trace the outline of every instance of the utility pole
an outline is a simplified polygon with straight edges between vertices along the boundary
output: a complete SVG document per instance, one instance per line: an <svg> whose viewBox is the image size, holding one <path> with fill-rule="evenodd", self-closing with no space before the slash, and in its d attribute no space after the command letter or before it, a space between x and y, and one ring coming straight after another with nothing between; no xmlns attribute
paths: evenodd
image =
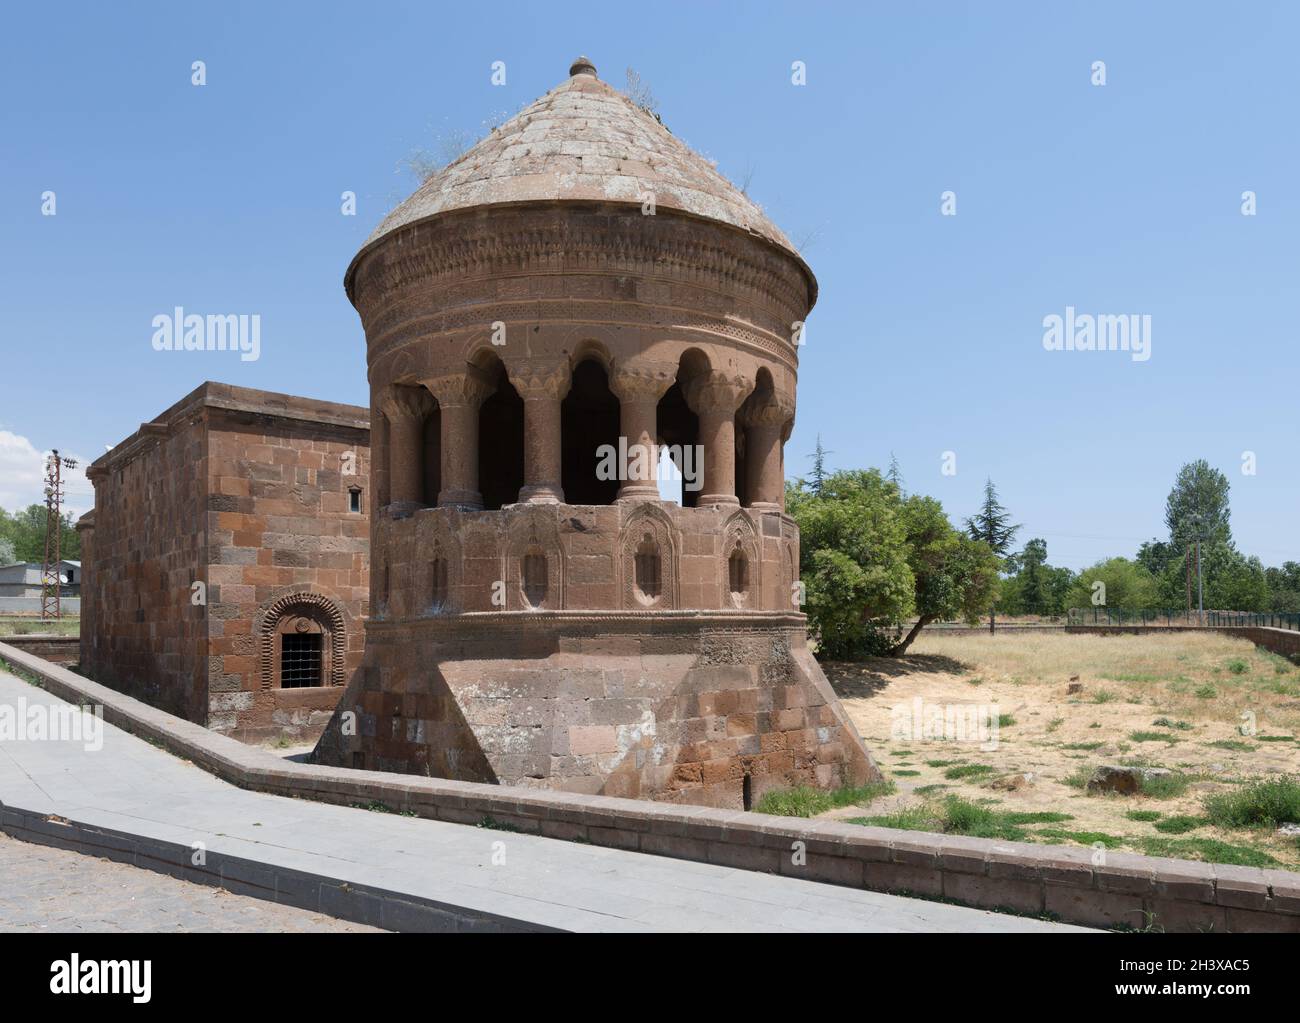
<svg viewBox="0 0 1300 1023"><path fill-rule="evenodd" d="M45 490L47 515L44 557L42 572L41 619L61 618L61 534L62 528L61 505L63 496L61 474L62 468L74 469L77 464L76 459L60 457L56 448L47 458L46 467Z"/></svg>

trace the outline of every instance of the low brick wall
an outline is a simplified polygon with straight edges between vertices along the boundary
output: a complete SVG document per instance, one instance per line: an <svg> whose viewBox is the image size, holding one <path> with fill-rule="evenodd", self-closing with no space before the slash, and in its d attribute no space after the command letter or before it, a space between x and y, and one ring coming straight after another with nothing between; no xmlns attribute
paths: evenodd
<svg viewBox="0 0 1300 1023"><path fill-rule="evenodd" d="M1210 632L1230 635L1248 640L1265 649L1288 658L1300 658L1300 631L1258 626L1196 626L1174 625L1169 626L1111 625L1073 625L1065 627L1067 632L1104 635L1141 634L1167 634L1173 632Z"/></svg>
<svg viewBox="0 0 1300 1023"><path fill-rule="evenodd" d="M92 682L1 642L0 658L40 678L45 689L64 700L102 704L106 721L153 742L234 784L249 789L340 804L382 803L394 811L474 825L487 819L529 833L874 890L944 898L972 906L1034 914L1051 913L1064 921L1100 927L1158 927L1168 931L1267 931L1300 933L1300 874L1113 853L1101 855L1088 848L1009 843L600 796L590 796L298 764L237 742Z"/></svg>
<svg viewBox="0 0 1300 1023"><path fill-rule="evenodd" d="M75 637L46 636L38 635L5 636L3 643L48 661L62 665L77 664L79 659L80 641Z"/></svg>

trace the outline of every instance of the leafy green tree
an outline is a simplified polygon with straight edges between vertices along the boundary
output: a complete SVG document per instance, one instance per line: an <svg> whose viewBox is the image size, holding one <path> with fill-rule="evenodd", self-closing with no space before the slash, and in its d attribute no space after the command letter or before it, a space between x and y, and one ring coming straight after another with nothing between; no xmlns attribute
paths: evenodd
<svg viewBox="0 0 1300 1023"><path fill-rule="evenodd" d="M46 524L46 510L44 505L32 504L25 509L11 514L0 510L0 540L8 541L13 549L12 561L29 562L42 562L44 557ZM64 513L61 524L61 556L65 559L76 560L80 558L80 539L70 514Z"/></svg>
<svg viewBox="0 0 1300 1023"><path fill-rule="evenodd" d="M813 460L812 479L812 489L814 493L821 496L827 476L825 464L826 455L832 453L823 448L820 436L818 434L814 453L810 456Z"/></svg>
<svg viewBox="0 0 1300 1023"><path fill-rule="evenodd" d="M902 501L901 511L907 546L907 559L915 581L915 612L917 619L903 639L888 651L893 656L903 655L924 627L932 622L960 618L973 625L993 601L997 592L999 560L983 541L974 540L952 527L938 500L917 495Z"/></svg>
<svg viewBox="0 0 1300 1023"><path fill-rule="evenodd" d="M1096 606L1137 610L1154 610L1158 605L1156 580L1141 563L1122 557L1114 557L1102 561L1080 572L1070 589L1067 598L1070 607L1086 609ZM1094 585L1100 581L1105 588L1099 592L1105 597L1099 604L1093 604Z"/></svg>
<svg viewBox="0 0 1300 1023"><path fill-rule="evenodd" d="M886 652L897 643L898 626L915 608L915 579L908 563L905 525L899 512L897 490L876 471L840 471L824 477L819 489L793 485L787 487L787 511L797 520L800 530L800 575L805 587L806 608L822 655L836 660Z"/></svg>
<svg viewBox="0 0 1300 1023"><path fill-rule="evenodd" d="M1047 563L1047 545L1045 539L1035 538L1028 541L1022 551L1011 555L1005 561L1010 576L1003 580L997 607L1005 614L1012 615L1026 614L1059 615L1065 612L1067 595L1075 574L1068 569L1055 567Z"/></svg>
<svg viewBox="0 0 1300 1023"><path fill-rule="evenodd" d="M1232 538L1230 526L1229 491L1230 487L1226 476L1202 458L1181 466L1166 502L1165 519L1173 551L1180 552L1199 534L1203 543L1232 546Z"/></svg>
<svg viewBox="0 0 1300 1023"><path fill-rule="evenodd" d="M1008 556L1015 536L1021 527L1011 524L1011 516L999 501L995 487L991 478L986 480L984 502L979 511L966 521L966 527L971 538L985 543L997 558L1004 559ZM991 604L988 609L990 632L995 629L995 609Z"/></svg>
<svg viewBox="0 0 1300 1023"><path fill-rule="evenodd" d="M1300 563L1293 561L1287 561L1279 568L1270 567L1265 569L1266 582L1270 592L1270 610L1283 613L1291 613L1300 612Z"/></svg>

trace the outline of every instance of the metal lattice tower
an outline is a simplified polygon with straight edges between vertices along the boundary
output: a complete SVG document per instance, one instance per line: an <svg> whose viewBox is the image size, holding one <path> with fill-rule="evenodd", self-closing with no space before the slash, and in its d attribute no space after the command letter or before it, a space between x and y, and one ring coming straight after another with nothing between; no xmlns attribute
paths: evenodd
<svg viewBox="0 0 1300 1023"><path fill-rule="evenodd" d="M73 458L61 458L56 448L47 458L46 465L45 492L47 515L44 558L41 576L42 591L41 598L41 618L61 618L61 579L60 575L62 518L61 509L63 495L61 473L62 468L76 468L77 462Z"/></svg>

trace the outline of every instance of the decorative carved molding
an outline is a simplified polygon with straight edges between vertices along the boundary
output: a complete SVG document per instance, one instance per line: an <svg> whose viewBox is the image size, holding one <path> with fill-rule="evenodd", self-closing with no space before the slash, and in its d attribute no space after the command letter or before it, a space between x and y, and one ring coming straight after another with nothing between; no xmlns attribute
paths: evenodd
<svg viewBox="0 0 1300 1023"><path fill-rule="evenodd" d="M562 400L568 392L571 384L571 368L567 360L547 359L526 359L507 363L506 367L509 380L523 400L549 399Z"/></svg>
<svg viewBox="0 0 1300 1023"><path fill-rule="evenodd" d="M753 609L760 607L762 590L762 573L761 550L758 534L754 524L742 509L730 515L723 528L723 539L719 576L722 587L722 605L726 607ZM748 578L744 597L737 597L730 589L729 559L737 547L745 554Z"/></svg>
<svg viewBox="0 0 1300 1023"><path fill-rule="evenodd" d="M636 506L623 525L620 541L619 569L621 574L620 590L623 608L660 611L674 609L679 605L678 546L673 526L669 515L656 505L647 503ZM656 600L647 602L638 597L636 587L635 560L637 549L648 533L658 549L659 561L660 596Z"/></svg>
<svg viewBox="0 0 1300 1023"><path fill-rule="evenodd" d="M469 368L464 372L445 375L420 381L437 400L440 407L461 406L468 406L476 408L493 392L493 382L481 371L475 368Z"/></svg>
<svg viewBox="0 0 1300 1023"><path fill-rule="evenodd" d="M756 401L746 402L742 410L742 418L746 426L782 426L794 416L795 406L793 397L783 392L773 392Z"/></svg>
<svg viewBox="0 0 1300 1023"><path fill-rule="evenodd" d="M330 647L330 686L343 686L345 678L346 621L340 608L334 601L322 595L309 592L301 592L280 597L258 615L261 659L260 670L261 689L271 690L275 675L275 638L279 622L288 614L305 613L309 618L313 613L324 617L328 624Z"/></svg>
<svg viewBox="0 0 1300 1023"><path fill-rule="evenodd" d="M627 360L617 360L609 377L610 390L623 402L636 403L655 403L669 390L676 380L677 366L672 363L633 359Z"/></svg>
<svg viewBox="0 0 1300 1023"><path fill-rule="evenodd" d="M390 421L396 418L403 418L419 421L428 416L433 410L433 402L429 393L421 387L416 386L394 385L385 389L378 397L378 407Z"/></svg>
<svg viewBox="0 0 1300 1023"><path fill-rule="evenodd" d="M687 282L770 306L783 324L803 317L810 305L810 282L796 260L728 227L666 215L658 216L649 231L639 216L632 231L619 218L585 215L563 207L549 210L496 211L489 231L475 222L475 215L439 217L436 224L416 224L391 234L387 242L366 255L356 267L353 298L365 321L397 290L441 279L539 273L608 273Z"/></svg>
<svg viewBox="0 0 1300 1023"><path fill-rule="evenodd" d="M744 400L753 389L755 382L740 375L730 375L715 371L700 374L686 384L684 396L689 407L698 414L715 413L734 414Z"/></svg>

